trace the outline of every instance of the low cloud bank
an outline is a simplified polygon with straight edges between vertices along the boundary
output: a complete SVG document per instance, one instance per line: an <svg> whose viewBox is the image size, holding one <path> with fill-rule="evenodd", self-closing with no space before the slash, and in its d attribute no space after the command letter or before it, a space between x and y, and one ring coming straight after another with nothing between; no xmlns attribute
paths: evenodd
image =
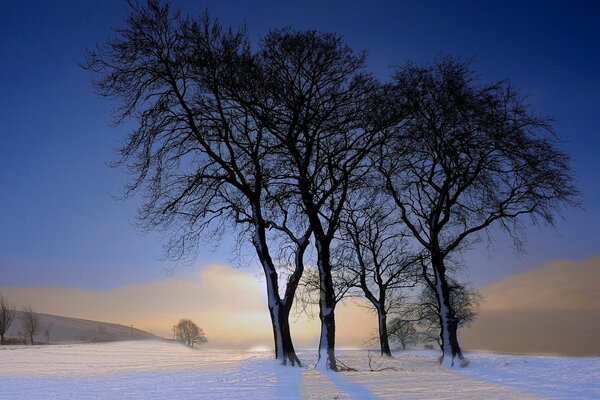
<svg viewBox="0 0 600 400"><path fill-rule="evenodd" d="M0 291L10 302L18 305L30 303L37 312L130 325L166 337L172 337L171 327L181 318L190 318L203 328L209 340L209 346L220 348L252 348L258 346L272 346L272 332L266 302L264 283L251 273L223 265L214 264L203 267L194 280L185 280L168 278L154 282L120 287L110 290L84 290L68 288L5 288ZM376 325L374 314L349 302L339 308L337 318L338 326L337 335L339 345L345 347L363 347ZM292 317L292 332L298 347L316 347L318 343L319 323L317 318L312 319L302 316L296 319Z"/></svg>
<svg viewBox="0 0 600 400"><path fill-rule="evenodd" d="M210 347L247 349L272 346L272 332L267 308L264 282L248 271L215 264L204 267L193 279L187 280L168 278L155 282L125 286L109 290L84 290L64 288L5 288L0 291L10 302L19 305L30 303L37 312L130 325L166 337L172 336L171 327L181 318L191 318L206 331ZM514 353L546 353L572 355L600 355L600 342L596 339L600 328L600 256L577 261L559 260L541 268L507 278L481 289L484 298L477 321L461 332L461 340L466 350L483 350ZM336 309L337 341L338 347L363 347L376 331L376 317L370 310L353 301L347 301ZM292 316L292 333L297 347L317 347L320 321L302 316L296 319Z"/></svg>
<svg viewBox="0 0 600 400"><path fill-rule="evenodd" d="M483 350L513 353L538 353L572 355L600 355L600 342L597 335L600 330L600 257L593 257L582 260L558 260L538 269L506 278L480 290L484 298L478 317L471 327L463 330L461 338L465 348L472 350Z"/></svg>

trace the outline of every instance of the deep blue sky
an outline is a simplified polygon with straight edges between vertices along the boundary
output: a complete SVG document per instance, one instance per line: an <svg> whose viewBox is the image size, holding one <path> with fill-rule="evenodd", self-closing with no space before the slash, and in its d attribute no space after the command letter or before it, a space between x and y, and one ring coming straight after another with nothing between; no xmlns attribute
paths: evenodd
<svg viewBox="0 0 600 400"><path fill-rule="evenodd" d="M104 288L161 278L172 264L160 261L161 243L159 234L142 235L133 226L137 200L115 201L128 177L123 172L104 165L115 157L112 149L126 133L126 127L110 128L109 103L93 95L88 74L78 66L83 50L107 39L112 33L111 28L122 24L129 10L125 1L14 1L1 3L0 20L0 286L67 286L87 288ZM405 61L428 62L440 53L476 59L475 67L484 81L508 78L521 89L537 112L555 118L555 128L565 141L563 148L572 155L584 198L585 211L566 210L556 230L532 228L528 233L527 255L517 256L504 236L499 234L492 250L484 243L467 255L471 278L478 286L557 258L580 258L599 254L600 193L598 184L600 144L600 3L588 1L569 2L475 1L469 2L387 1L240 1L174 2L186 12L199 13L206 8L225 24L239 25L245 20L254 41L271 28L287 26L341 33L352 47L369 52L368 66L380 79L387 79L391 64ZM227 243L213 253L203 249L197 260L196 269L209 262L231 262L231 244ZM186 277L194 268L177 268L175 276Z"/></svg>

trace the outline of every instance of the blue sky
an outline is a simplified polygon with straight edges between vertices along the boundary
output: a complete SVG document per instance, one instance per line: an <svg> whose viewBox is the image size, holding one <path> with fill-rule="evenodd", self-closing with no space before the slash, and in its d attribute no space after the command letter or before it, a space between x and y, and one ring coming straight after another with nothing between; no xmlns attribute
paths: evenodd
<svg viewBox="0 0 600 400"><path fill-rule="evenodd" d="M115 201L128 177L123 171L105 166L115 158L113 149L126 134L127 126L110 128L110 103L95 96L89 83L89 74L78 66L85 47L92 47L112 36L111 28L122 24L129 10L125 1L74 2L21 1L4 3L0 15L0 259L0 286L66 286L86 288L106 288L163 278L174 264L161 261L161 234L142 234L133 227L138 200ZM484 242L465 255L471 279L479 286L558 258L581 258L599 254L600 191L598 182L600 143L598 120L600 107L600 2L540 2L320 1L274 2L264 1L176 1L174 5L194 14L206 9L225 24L239 25L246 20L253 41L272 28L288 26L341 33L352 48L367 50L369 67L380 79L387 79L392 64L407 61L428 62L441 53L475 59L475 67L484 81L508 78L525 93L537 114L553 116L557 133L565 140L562 148L573 156L586 210L565 210L555 229L529 228L526 254L519 256L512 250L510 240L497 233L492 248ZM227 241L213 252L209 246L202 249L194 266L176 268L174 276L185 277L210 262L232 263L232 242Z"/></svg>

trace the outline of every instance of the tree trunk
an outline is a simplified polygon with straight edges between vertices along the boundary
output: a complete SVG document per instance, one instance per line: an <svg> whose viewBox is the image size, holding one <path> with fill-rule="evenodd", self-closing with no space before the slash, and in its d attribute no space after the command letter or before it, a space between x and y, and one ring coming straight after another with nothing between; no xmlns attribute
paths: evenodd
<svg viewBox="0 0 600 400"><path fill-rule="evenodd" d="M281 300L279 292L278 276L266 244L266 237L264 221L259 221L255 226L255 233L253 241L259 260L263 268L267 285L267 290L268 306L270 314L274 338L275 354L275 358L280 361L282 365L302 366L295 352L291 336L289 322L289 309L292 307L286 307Z"/></svg>
<svg viewBox="0 0 600 400"><path fill-rule="evenodd" d="M332 277L330 259L330 246L328 242L317 239L315 239L318 256L318 263L320 288L319 315L321 323L321 330L318 355L317 367L338 371L335 355L335 296Z"/></svg>
<svg viewBox="0 0 600 400"><path fill-rule="evenodd" d="M366 297L371 303L377 312L378 322L378 327L381 355L384 356L392 357L389 342L387 327L387 314L385 310L386 298L386 290L379 285L379 296L377 299L370 290L366 281L366 274L364 265L361 265L360 285Z"/></svg>
<svg viewBox="0 0 600 400"><path fill-rule="evenodd" d="M1 335L0 336L0 345L4 345L4 334L3 334Z"/></svg>
<svg viewBox="0 0 600 400"><path fill-rule="evenodd" d="M434 270L435 278L435 290L439 308L440 332L442 355L440 362L443 365L451 367L455 365L455 358L460 359L460 366L466 366L467 362L462 353L458 340L458 323L454 310L450 301L450 291L445 273L446 271L442 258L432 254L432 266Z"/></svg>
<svg viewBox="0 0 600 400"><path fill-rule="evenodd" d="M33 345L34 344L33 333L30 335L31 345Z"/></svg>
<svg viewBox="0 0 600 400"><path fill-rule="evenodd" d="M378 319L379 329L379 336L381 356L385 356L392 357L390 348L388 335L387 328L387 313L382 308L377 308Z"/></svg>
<svg viewBox="0 0 600 400"><path fill-rule="evenodd" d="M289 317L297 288L304 271L304 253L310 242L311 231L309 230L300 239L294 239L297 245L294 258L295 266L294 272L290 276L286 285L284 297L282 301L281 314L280 320L281 326L282 350L285 356L285 361L289 361L292 366L295 365L301 366L301 362L296 355L291 336L289 321Z"/></svg>
<svg viewBox="0 0 600 400"><path fill-rule="evenodd" d="M295 352L291 335L289 321L289 310L280 302L272 307L269 306L273 328L273 331L275 343L276 357L283 365L298 366L302 365Z"/></svg>

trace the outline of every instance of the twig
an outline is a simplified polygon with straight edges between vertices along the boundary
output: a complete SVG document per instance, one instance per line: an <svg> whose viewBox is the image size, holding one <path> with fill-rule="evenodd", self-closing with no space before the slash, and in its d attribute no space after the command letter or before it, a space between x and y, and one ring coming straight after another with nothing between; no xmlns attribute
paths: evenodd
<svg viewBox="0 0 600 400"><path fill-rule="evenodd" d="M336 358L336 360L341 366L342 367L338 367L338 371L357 371L357 369L353 368L348 366L340 360Z"/></svg>
<svg viewBox="0 0 600 400"><path fill-rule="evenodd" d="M397 369L394 367L383 367L382 369L382 366L384 362L383 361L378 364L374 369L372 366L372 359L373 357L369 350L368 354L368 358L369 368L371 372L379 372L387 370L392 370L396 371Z"/></svg>

